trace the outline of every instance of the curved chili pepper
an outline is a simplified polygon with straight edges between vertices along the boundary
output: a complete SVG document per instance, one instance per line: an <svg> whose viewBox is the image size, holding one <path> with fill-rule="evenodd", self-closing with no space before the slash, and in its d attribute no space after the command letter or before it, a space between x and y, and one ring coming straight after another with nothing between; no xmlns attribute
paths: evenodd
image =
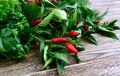
<svg viewBox="0 0 120 76"><path fill-rule="evenodd" d="M41 1L42 0L36 0L36 4L39 5ZM35 0L27 0L27 2L28 4L34 1Z"/></svg>
<svg viewBox="0 0 120 76"><path fill-rule="evenodd" d="M85 25L83 26L84 30L89 30L90 29L88 25Z"/></svg>
<svg viewBox="0 0 120 76"><path fill-rule="evenodd" d="M27 2L28 4L34 1L32 0L27 0Z"/></svg>
<svg viewBox="0 0 120 76"><path fill-rule="evenodd" d="M61 43L66 43L68 40L65 38L53 38L52 41L52 43L56 43L54 44Z"/></svg>
<svg viewBox="0 0 120 76"><path fill-rule="evenodd" d="M93 23L95 24L99 24L101 22L98 20L94 20Z"/></svg>
<svg viewBox="0 0 120 76"><path fill-rule="evenodd" d="M53 3L57 2L57 0L52 0Z"/></svg>
<svg viewBox="0 0 120 76"><path fill-rule="evenodd" d="M60 50L65 49L65 47L61 45L56 44L52 44L54 45L51 45L52 51L56 51Z"/></svg>
<svg viewBox="0 0 120 76"><path fill-rule="evenodd" d="M36 4L39 5L41 1L42 0L36 0Z"/></svg>
<svg viewBox="0 0 120 76"><path fill-rule="evenodd" d="M34 20L30 22L30 26L33 27L40 23L41 22L43 21L40 19L36 20Z"/></svg>
<svg viewBox="0 0 120 76"><path fill-rule="evenodd" d="M78 51L73 44L69 43L66 43L66 48L69 52L77 54L78 52Z"/></svg>
<svg viewBox="0 0 120 76"><path fill-rule="evenodd" d="M77 32L68 32L67 36L70 37L75 37L79 35Z"/></svg>

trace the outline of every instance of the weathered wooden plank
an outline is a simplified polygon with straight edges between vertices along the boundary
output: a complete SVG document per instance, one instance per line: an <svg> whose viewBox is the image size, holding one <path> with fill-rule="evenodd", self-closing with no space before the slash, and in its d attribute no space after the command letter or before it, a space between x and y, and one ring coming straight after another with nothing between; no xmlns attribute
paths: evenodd
<svg viewBox="0 0 120 76"><path fill-rule="evenodd" d="M60 76L120 76L120 55L115 55L117 56L112 56L104 58L101 58L96 60L92 60L84 63L84 62L80 64L72 65L66 67L63 72ZM28 76L49 76L47 75L52 76L58 76L57 72L56 74L56 69L52 69L52 70L43 71L34 73L29 75L25 75Z"/></svg>

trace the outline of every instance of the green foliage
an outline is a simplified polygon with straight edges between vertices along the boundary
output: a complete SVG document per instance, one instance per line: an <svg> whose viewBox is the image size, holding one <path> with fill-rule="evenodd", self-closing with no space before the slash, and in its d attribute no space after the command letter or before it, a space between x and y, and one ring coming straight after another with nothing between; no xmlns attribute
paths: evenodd
<svg viewBox="0 0 120 76"><path fill-rule="evenodd" d="M98 45L97 44L97 42L95 38L91 35L86 35L85 38L94 44Z"/></svg>
<svg viewBox="0 0 120 76"><path fill-rule="evenodd" d="M117 39L119 38L115 35L116 34L110 31L105 28L101 27L98 27L98 32L102 34L103 35L107 36L111 38L119 40Z"/></svg>
<svg viewBox="0 0 120 76"><path fill-rule="evenodd" d="M21 3L17 0L0 0L0 12L1 10L0 17L0 60L1 58L15 60L15 61L19 61L24 58L26 57L25 50L26 52L25 47L25 46L21 44L21 41L19 37L21 32L20 31L24 29L25 26L29 26L28 25L27 21L22 12L21 5L20 7Z"/></svg>
<svg viewBox="0 0 120 76"><path fill-rule="evenodd" d="M114 39L118 39L118 38L113 31L113 30L120 29L120 27L116 26L115 24L118 20L114 20L110 22L98 23L94 23L94 19L100 21L107 12L107 11L101 15L96 11L89 8L85 5L88 3L88 0L57 0L57 2L52 4L51 0L43 0L38 4L36 4L35 0L33 2L29 3L25 2L28 0L0 0L0 50L0 59L9 59L19 61L22 59L26 57L26 52L30 52L30 45L38 46L39 44L39 58L44 65L43 69L49 69L51 65L56 64L57 70L59 74L63 72L64 67L69 63L67 57L65 46L66 43L58 44L53 44L52 42L52 38L56 38L58 37L65 38L67 39L69 43L73 44L75 47L79 52L85 49L84 46L81 46L80 42L83 37L92 43L97 45L98 44L96 40L92 35L94 33L99 33L106 36ZM67 33L71 31L79 33L79 36L73 37L67 37ZM34 20L36 20L39 19L43 22L37 23L36 21L36 26L32 27L31 28L29 24ZM80 62L80 60L77 53L74 56L77 62Z"/></svg>
<svg viewBox="0 0 120 76"><path fill-rule="evenodd" d="M18 37L16 36L18 35L14 35L15 31L14 33L10 28L9 31L6 27L6 29L3 29L1 33L0 34L1 34L0 37L1 41L0 39L1 43L0 45L1 45L0 49L0 53L3 59L4 58L5 58L19 61L20 60L26 57L24 51L24 46L20 44L20 41Z"/></svg>
<svg viewBox="0 0 120 76"><path fill-rule="evenodd" d="M66 67L66 62L62 61L64 60L58 60L57 58L56 62L58 73L61 74L64 69L65 65Z"/></svg>
<svg viewBox="0 0 120 76"><path fill-rule="evenodd" d="M68 63L68 61L65 51L59 52L54 52L48 51L49 56L54 58L62 60L67 63Z"/></svg>
<svg viewBox="0 0 120 76"><path fill-rule="evenodd" d="M25 4L23 10L26 17L27 17L28 21L36 20L36 19L40 18L41 9L43 8L41 8L34 2L26 5Z"/></svg>

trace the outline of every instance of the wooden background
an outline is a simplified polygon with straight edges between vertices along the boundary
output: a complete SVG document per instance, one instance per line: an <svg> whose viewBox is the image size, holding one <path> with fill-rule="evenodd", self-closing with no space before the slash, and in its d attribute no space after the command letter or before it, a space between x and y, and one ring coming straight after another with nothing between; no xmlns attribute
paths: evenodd
<svg viewBox="0 0 120 76"><path fill-rule="evenodd" d="M61 76L120 76L120 40L116 40L109 38L103 36L98 34L94 34L94 35L99 43L97 46L83 40L81 44L85 46L86 50L85 51L79 52L79 57L81 58L82 62L78 64L77 65L75 61L74 62L74 58L70 55L68 55L70 63L68 66L66 66ZM1 60L0 63L0 76L36 76L58 76L56 72L56 69L46 70L42 70L43 65L41 64L38 58L38 56L35 51L37 50L34 50L29 53L27 59L22 60L24 61L18 63L18 62L5 61ZM104 17L103 21L110 21L114 19L118 19L117 25L120 26L120 0L90 0L90 4L91 3L89 7L93 8L101 12L102 13L106 11L107 8L108 10L108 14ZM120 31L116 30L118 31L114 31L120 39Z"/></svg>

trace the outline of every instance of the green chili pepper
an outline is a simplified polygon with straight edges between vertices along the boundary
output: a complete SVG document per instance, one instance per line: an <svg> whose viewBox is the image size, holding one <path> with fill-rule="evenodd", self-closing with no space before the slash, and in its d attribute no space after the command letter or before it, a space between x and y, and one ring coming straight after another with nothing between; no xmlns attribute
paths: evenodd
<svg viewBox="0 0 120 76"><path fill-rule="evenodd" d="M54 51L65 49L65 47L61 45L53 44L51 47L53 52Z"/></svg>

